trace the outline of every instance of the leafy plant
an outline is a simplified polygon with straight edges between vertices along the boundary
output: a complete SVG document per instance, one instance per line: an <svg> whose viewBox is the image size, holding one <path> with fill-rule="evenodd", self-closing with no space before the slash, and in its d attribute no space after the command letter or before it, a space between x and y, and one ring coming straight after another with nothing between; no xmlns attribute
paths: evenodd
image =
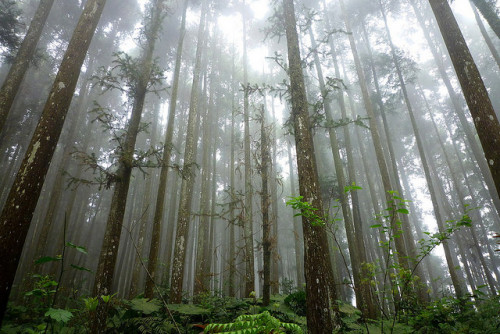
<svg viewBox="0 0 500 334"><path fill-rule="evenodd" d="M289 206L296 210L301 210L293 216L302 216L306 218L313 226L325 226L325 221L320 215L316 214L317 209L310 203L306 201L303 201L303 196L299 196L295 197L290 197L292 198L285 203Z"/></svg>
<svg viewBox="0 0 500 334"><path fill-rule="evenodd" d="M305 316L306 314L306 293L303 289L293 293L287 296L284 301L285 305L286 305L298 315L301 316Z"/></svg>
<svg viewBox="0 0 500 334"><path fill-rule="evenodd" d="M289 323L283 323L271 315L267 310L263 312L255 315L241 315L233 323L219 324L210 324L205 327L205 333L224 333L228 334L233 333L233 334L242 333L254 334L260 333L264 334L271 333L303 333L302 329L297 324Z"/></svg>

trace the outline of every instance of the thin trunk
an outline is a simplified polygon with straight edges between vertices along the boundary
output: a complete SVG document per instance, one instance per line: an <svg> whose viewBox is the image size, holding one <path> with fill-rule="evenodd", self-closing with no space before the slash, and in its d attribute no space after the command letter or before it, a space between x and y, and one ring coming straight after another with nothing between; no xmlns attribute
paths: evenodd
<svg viewBox="0 0 500 334"><path fill-rule="evenodd" d="M15 59L0 89L0 133L2 133L6 120L14 101L24 77L35 54L37 45L49 14L55 0L41 0L22 43L20 46Z"/></svg>
<svg viewBox="0 0 500 334"><path fill-rule="evenodd" d="M493 4L489 3L485 0L471 0L474 5L479 10L499 39L500 39L500 19Z"/></svg>
<svg viewBox="0 0 500 334"><path fill-rule="evenodd" d="M484 40L494 59L498 67L500 68L500 56L491 39L487 32L483 23L476 8L472 2L472 0L469 1L477 24L479 28Z"/></svg>
<svg viewBox="0 0 500 334"><path fill-rule="evenodd" d="M175 303L182 303L183 285L186 251L191 214L190 215L193 189L195 178L195 168L196 158L195 154L197 143L196 131L199 105L199 88L201 75L202 63L201 59L204 47L205 25L208 4L206 0L203 0L199 27L198 32L198 43L196 51L194 71L188 118L186 137L186 143L184 153L184 161L177 222L177 229L175 241L171 280L170 302Z"/></svg>
<svg viewBox="0 0 500 334"><path fill-rule="evenodd" d="M52 89L32 138L25 156L0 216L0 252L3 256L0 261L0 271L2 275L0 282L0 323L3 318L12 284L27 232L55 149L73 96L83 62L105 4L107 0L88 0L85 6L58 71Z"/></svg>
<svg viewBox="0 0 500 334"><path fill-rule="evenodd" d="M111 295L112 287L123 222L133 167L133 159L137 137L140 130L140 124L145 100L153 66L153 54L162 21L162 11L154 9L162 4L163 0L155 0L154 7L151 3L151 25L146 32L146 43L141 60L140 73L134 92L132 109L123 144L116 176L117 180L113 194L98 265L96 273L93 292L95 296ZM107 309L104 303L100 303L95 316L90 326L95 333L104 331L106 327Z"/></svg>
<svg viewBox="0 0 500 334"><path fill-rule="evenodd" d="M244 168L245 182L245 217L244 224L245 246L245 261L246 265L245 278L245 296L248 297L251 292L255 290L254 257L253 232L253 213L252 209L253 203L253 189L252 184L250 132L249 109L249 90L245 88L244 91L244 108L243 112L244 120L244 158L245 164ZM243 7L242 17L243 25L243 85L247 86L248 80L247 41L246 4L243 0Z"/></svg>
<svg viewBox="0 0 500 334"><path fill-rule="evenodd" d="M335 129L331 126L334 124L330 101L325 84L318 54L314 52L314 60L319 82L320 89L323 100L323 105L327 122L330 126L328 130L336 175L337 180L340 191L339 192L340 200L344 221L353 275L356 303L362 312L364 317L372 319L376 318L377 314L374 302L373 302L369 284L363 283L362 270L363 264L367 263L365 246L360 222L354 222L351 210L348 201L348 195L344 190L346 187L346 181L344 173L343 164L340 154L340 149ZM313 34L312 27L309 27L309 34L313 51L317 49L316 41ZM357 226L359 230L355 230Z"/></svg>
<svg viewBox="0 0 500 334"><path fill-rule="evenodd" d="M268 306L270 302L271 276L271 229L269 215L269 191L268 187L269 167L271 160L269 149L268 137L267 133L265 117L265 109L262 104L261 115L261 138L260 143L261 153L261 161L260 170L262 182L261 197L262 222L263 238L262 244L263 248L263 305Z"/></svg>
<svg viewBox="0 0 500 334"><path fill-rule="evenodd" d="M500 150L497 149L500 144L500 125L481 77L449 5L446 0L429 0L431 6L435 16L452 61L473 120L490 170L493 178L494 184L497 190L497 198L500 191Z"/></svg>
<svg viewBox="0 0 500 334"><path fill-rule="evenodd" d="M300 53L293 0L284 0L283 4L288 54L292 116L296 144L299 179L299 191L304 200L312 205L320 215L324 215L320 196L321 192L319 185L314 149L308 114L308 106L301 63ZM327 234L325 226L314 225L310 218L303 215L302 220L303 224L305 253L304 259L307 301L306 299L308 330L312 333L329 333L339 327L338 308L336 303L337 295L329 254Z"/></svg>
<svg viewBox="0 0 500 334"><path fill-rule="evenodd" d="M160 240L161 222L163 218L163 214L165 202L165 195L168 178L168 172L172 149L172 141L178 92L180 70L181 64L183 44L186 30L186 15L189 0L184 1L181 21L180 34L176 51L177 51L173 78L171 98L170 100L168 117L164 143L162 160L163 164L160 173L159 185L156 200L150 251L148 263L148 271L150 275L146 280L145 293L145 298L152 298L156 275Z"/></svg>

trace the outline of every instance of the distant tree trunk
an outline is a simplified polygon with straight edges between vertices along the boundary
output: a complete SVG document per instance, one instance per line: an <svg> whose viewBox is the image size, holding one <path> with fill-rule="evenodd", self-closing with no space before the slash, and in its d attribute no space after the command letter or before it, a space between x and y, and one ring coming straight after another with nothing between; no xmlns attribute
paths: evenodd
<svg viewBox="0 0 500 334"><path fill-rule="evenodd" d="M340 149L335 129L331 127L334 125L333 116L330 104L329 92L327 92L322 70L318 54L314 52L314 61L318 77L321 94L323 99L323 103L326 119L330 126L328 130L335 171L339 189L340 200L345 226L346 234L348 241L349 254L351 259L356 300L356 304L366 318L375 319L377 315L375 305L372 299L371 288L367 283L363 283L362 270L363 264L367 263L365 246L360 222L354 222L349 202L348 194L345 193L346 181L342 160L340 154ZM313 51L317 49L316 41L313 34L312 27L308 27Z"/></svg>
<svg viewBox="0 0 500 334"><path fill-rule="evenodd" d="M477 142L476 137L469 124L465 116L465 113L462 104L453 88L452 84L437 48L432 37L431 36L425 22L424 18L421 13L422 9L417 7L415 0L410 0L410 3L414 10L416 18L421 27L439 71L441 77L446 87L457 116L464 131L468 142L486 183L488 191L491 197L497 213L500 214L500 199L496 190L492 185L494 184L493 178L483 153L480 148Z"/></svg>
<svg viewBox="0 0 500 334"><path fill-rule="evenodd" d="M352 32L349 36L348 36L354 60L357 74L361 88L362 96L366 111L369 118L369 124L379 170L381 174L385 197L387 204L392 203L393 201L390 191L394 190L391 184L390 176L387 164L383 150L378 126L374 112L365 77ZM404 237L400 238L394 238L395 247L398 253L398 260L402 267L409 270L408 253L406 247ZM351 32L352 31L350 22L347 16L343 0L339 0L347 31ZM396 224L392 224L391 228L394 235L400 234L400 227Z"/></svg>
<svg viewBox="0 0 500 334"><path fill-rule="evenodd" d="M207 7L208 7L207 0L203 0L199 27L198 32L198 43L196 51L194 71L187 126L183 170L178 213L172 270L171 280L170 303L182 303L183 282L186 253L186 249L188 238L189 225L191 217L190 211L193 188L195 177L195 168L196 158L195 154L197 143L196 129L197 125L199 96L199 88L202 64L201 60L204 47L204 42Z"/></svg>
<svg viewBox="0 0 500 334"><path fill-rule="evenodd" d="M0 282L0 323L3 318L12 284L27 232L55 149L70 105L84 59L103 9L106 0L89 0L85 6L62 61L52 89L32 138L25 156L0 216L0 252L2 256L0 260L0 271L2 275Z"/></svg>
<svg viewBox="0 0 500 334"><path fill-rule="evenodd" d="M168 178L168 172L172 149L172 142L174 126L178 92L180 71L184 39L186 31L186 15L189 0L184 1L181 21L180 34L176 51L176 58L173 79L171 96L167 123L167 127L164 140L162 161L163 165L161 168L158 190L156 200L150 251L148 263L148 271L151 276L146 279L145 294L145 298L152 298L154 294L153 291L156 275L159 246L160 248L161 223L163 216L165 201L165 195Z"/></svg>
<svg viewBox="0 0 500 334"><path fill-rule="evenodd" d="M164 0L155 0L151 5L151 19L150 26L147 24L145 49L142 56L139 77L134 91L131 115L127 126L125 139L122 146L118 168L116 173L117 179L113 193L102 246L94 284L93 292L95 296L110 295L112 286L124 217L133 166L133 157L145 100L153 66L153 53L161 25L163 12L159 8ZM102 332L106 329L107 309L101 300L95 316L92 320L91 327L94 333Z"/></svg>
<svg viewBox="0 0 500 334"><path fill-rule="evenodd" d="M487 32L478 12L476 8L472 2L472 0L469 0L475 19L482 35L497 65L500 69L500 56L491 39Z"/></svg>
<svg viewBox="0 0 500 334"><path fill-rule="evenodd" d="M295 255L296 269L296 284L299 289L304 282L304 278L303 249L304 249L302 239L303 241L302 231L302 227L300 223L300 218L296 214L295 210L293 213L293 224L292 228L294 236ZM291 191L290 196L293 197L297 197L296 189L295 176L295 172L294 172L292 155L290 142L287 143L288 166L290 182L290 187Z"/></svg>
<svg viewBox="0 0 500 334"><path fill-rule="evenodd" d="M304 79L302 71L300 53L293 0L284 0L283 4L288 54L292 115L296 144L299 179L299 194L316 209L319 215L323 215L323 211L313 143L308 114L308 106L305 89ZM339 327L338 308L336 302L337 296L329 254L328 241L325 226L313 226L313 222L307 216L302 216L304 235L305 256L304 260L306 283L306 298L308 330L312 333L329 333Z"/></svg>
<svg viewBox="0 0 500 334"><path fill-rule="evenodd" d="M489 166L497 192L497 197L500 190L500 151L498 147L500 143L500 125L481 77L449 5L446 0L429 0L431 6L435 16L452 61L469 108L481 142L485 156Z"/></svg>
<svg viewBox="0 0 500 334"><path fill-rule="evenodd" d="M265 110L262 104L261 115L261 138L260 143L261 153L261 161L260 170L262 182L261 197L262 222L263 238L262 244L263 248L263 305L268 306L270 302L271 278L271 229L269 215L269 188L268 190L269 167L271 160L269 149L269 145L265 118Z"/></svg>
<svg viewBox="0 0 500 334"><path fill-rule="evenodd" d="M253 200L252 173L251 168L251 146L249 112L249 91L245 87L244 92L244 108L243 112L244 120L244 159L245 163L244 167L245 183L245 210L244 230L245 240L245 261L246 265L245 278L245 297L248 297L251 292L255 290L254 263L253 227L253 210L252 212ZM246 87L248 80L247 41L246 5L245 0L243 0L243 9L242 13L243 29L243 85Z"/></svg>
<svg viewBox="0 0 500 334"><path fill-rule="evenodd" d="M486 0L471 0L474 5L479 10L499 39L500 39L500 19L495 9L493 2L489 2Z"/></svg>
<svg viewBox="0 0 500 334"><path fill-rule="evenodd" d="M235 215L235 203L236 199L235 190L236 183L235 182L235 145L236 147L235 139L235 120L236 106L235 97L236 93L235 82L235 52L233 44L232 63L232 76L231 89L232 93L231 120L231 138L230 167L230 189L229 220L230 227L229 238L229 280L228 295L231 297L235 297L236 281L236 256L235 227L237 219Z"/></svg>
<svg viewBox="0 0 500 334"><path fill-rule="evenodd" d="M15 59L0 89L0 133L2 132L8 115L23 79L35 54L37 45L48 16L55 0L41 0L22 43L18 51Z"/></svg>
<svg viewBox="0 0 500 334"><path fill-rule="evenodd" d="M151 206L151 196L153 184L156 179L154 171L150 171L146 177L146 181L142 203L140 212L138 212L139 219L138 224L137 241L136 246L130 246L128 251L132 253L131 257L133 260L131 272L130 287L128 294L130 298L135 298L138 294L141 276L143 269L142 258L144 258L145 243L146 239L146 234L148 227L151 222L150 218ZM155 146L157 142L158 126L156 120L159 119L159 115L161 108L161 101L158 100L154 102L153 109L150 146ZM161 232L152 230L152 240L155 232L159 234ZM135 248L140 252L138 255Z"/></svg>
<svg viewBox="0 0 500 334"><path fill-rule="evenodd" d="M271 182L270 187L271 199L270 197L272 214L270 217L270 222L272 231L271 242L271 255L272 259L271 274L271 294L279 294L280 290L280 273L283 274L283 270L280 270L280 264L281 260L279 252L279 247L278 218L278 202L277 189L278 185L277 162L277 142L276 123L272 125L272 135L270 140L271 150L272 150L270 166L269 167L269 173ZM271 101L272 117L275 123L276 121L274 99L272 96ZM264 97L265 102L266 97Z"/></svg>
<svg viewBox="0 0 500 334"><path fill-rule="evenodd" d="M213 155L216 150L215 143L212 139L216 134L215 130L216 126L214 121L215 103L216 97L218 93L216 88L218 85L214 73L210 73L210 91L208 104L203 117L202 146L203 144L202 160L200 208L200 215L198 223L198 232L196 249L194 250L196 254L194 284L194 296L207 292L210 288L209 283L210 257L208 252L209 244L211 205L210 201L211 195L211 182L215 176L213 170L211 170L212 165L212 160L217 158ZM215 47L212 51L215 59ZM212 64L216 63L214 58ZM213 39L215 46L215 36Z"/></svg>

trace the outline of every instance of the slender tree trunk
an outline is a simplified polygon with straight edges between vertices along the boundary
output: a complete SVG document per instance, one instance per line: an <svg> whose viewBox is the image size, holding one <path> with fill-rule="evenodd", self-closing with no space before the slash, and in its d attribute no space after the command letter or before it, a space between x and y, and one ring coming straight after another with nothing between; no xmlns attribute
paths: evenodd
<svg viewBox="0 0 500 334"><path fill-rule="evenodd" d="M446 0L429 0L452 61L456 72L480 139L487 162L493 178L494 184L497 190L497 197L500 190L500 150L497 149L500 144L500 124L497 118L486 89L473 59L449 5Z"/></svg>
<svg viewBox="0 0 500 334"><path fill-rule="evenodd" d="M443 64L441 55L439 54L433 38L430 36L429 29L426 27L424 18L421 13L422 9L417 7L415 0L410 0L410 3L414 10L416 18L421 27L439 71L441 77L446 87L457 116L464 131L468 142L486 183L487 188L489 192L496 210L497 214L500 214L500 199L496 190L492 185L494 184L493 178L483 153L477 143L476 136L472 130L467 120L461 103L452 85L444 64Z"/></svg>
<svg viewBox="0 0 500 334"><path fill-rule="evenodd" d="M473 11L476 22L485 41L498 67L500 68L500 56L491 39L487 32L483 23L476 8L472 2L472 0L469 1L469 2Z"/></svg>
<svg viewBox="0 0 500 334"><path fill-rule="evenodd" d="M12 284L25 239L44 181L52 157L63 126L65 117L68 111L84 59L103 9L106 0L89 0L80 18L64 56L50 94L30 143L26 154L10 192L3 210L0 216L0 252L3 256L0 260L0 271L2 275L0 282L0 320L3 318Z"/></svg>
<svg viewBox="0 0 500 334"><path fill-rule="evenodd" d="M296 212L294 210L293 221L293 228L295 252L296 274L296 280L297 287L301 287L304 282L304 265L302 259L304 258L303 251L303 243L300 241L303 240L302 232L302 228L299 217L295 214ZM291 146L288 141L287 146L288 161L289 171L290 184L291 194L290 192L291 197L296 197L297 195L296 191L295 174L293 166L293 161L292 157Z"/></svg>
<svg viewBox="0 0 500 334"><path fill-rule="evenodd" d="M299 191L304 200L317 209L319 214L323 216L323 210L320 195L319 181L316 166L313 142L309 122L308 107L302 70L299 45L293 0L283 0L289 66L290 88L292 107L292 116L295 136L299 177ZM328 243L325 226L314 226L310 218L302 215L303 224L305 255L304 259L307 301L306 299L308 330L312 333L330 333L339 326L338 307L335 302L337 296L329 254Z"/></svg>
<svg viewBox="0 0 500 334"><path fill-rule="evenodd" d="M41 0L22 43L18 51L15 59L0 89L0 133L2 132L8 115L26 72L27 71L36 51L36 47L40 38L44 26L53 4L55 0Z"/></svg>
<svg viewBox="0 0 500 334"><path fill-rule="evenodd" d="M176 109L179 81L183 45L186 28L186 15L189 0L184 0L181 22L180 34L176 51L176 57L169 110L162 157L163 166L161 167L158 191L156 201L150 250L148 264L148 271L151 276L146 279L145 298L152 298L157 268L158 256L158 252L160 247L161 223L163 216L165 201L165 195L168 178L168 172L172 149L172 142Z"/></svg>
<svg viewBox="0 0 500 334"><path fill-rule="evenodd" d="M236 111L235 94L236 89L235 88L235 53L234 46L233 44L232 65L232 81L231 88L232 92L231 121L231 144L230 163L230 203L229 208L230 212L229 215L230 219L229 224L230 231L229 236L229 288L228 292L230 297L235 297L236 281L236 254L235 250L236 246L235 237L235 227L237 219L235 215L235 203L236 199L235 188L236 185L235 180L235 127L235 115Z"/></svg>
<svg viewBox="0 0 500 334"><path fill-rule="evenodd" d="M199 87L201 74L202 64L201 58L204 47L204 42L206 18L207 9L208 5L206 0L203 0L199 27L198 32L198 43L196 53L193 79L188 118L188 122L186 136L186 144L184 154L183 175L182 179L177 222L177 229L175 241L171 280L170 302L175 303L182 303L183 282L186 253L186 249L188 238L189 225L191 217L190 213L193 188L195 177L195 168L196 158L195 154L197 143L196 129L197 125L199 97Z"/></svg>
<svg viewBox="0 0 500 334"><path fill-rule="evenodd" d="M265 110L262 104L261 115L261 138L260 143L261 153L261 161L260 170L262 182L261 197L262 222L263 238L263 276L264 280L263 285L263 305L268 306L270 302L271 278L271 229L269 215L269 196L268 181L269 167L271 160L269 149L268 135L267 133L265 117Z"/></svg>
<svg viewBox="0 0 500 334"><path fill-rule="evenodd" d="M132 110L120 156L120 160L116 174L117 180L113 194L98 265L94 285L94 295L98 297L111 294L113 280L127 200L133 166L133 158L147 91L153 65L153 53L161 25L163 13L158 7L163 5L163 0L155 0L151 5L151 25L146 31L146 42L141 61L140 68L141 72L134 91ZM94 333L102 332L106 329L107 311L106 305L100 301L94 320L92 319L91 327Z"/></svg>
<svg viewBox="0 0 500 334"><path fill-rule="evenodd" d="M499 39L500 39L500 19L492 3L489 3L485 0L471 0L471 1L475 6L479 10Z"/></svg>
<svg viewBox="0 0 500 334"><path fill-rule="evenodd" d="M244 158L245 164L244 168L245 182L245 219L244 224L245 246L245 261L246 265L245 278L245 296L248 297L251 292L255 290L254 257L253 232L253 213L252 209L253 205L253 190L252 183L250 134L249 107L249 91L246 87L244 90L244 108L243 112L244 120ZM245 0L243 0L243 10L242 14L243 26L243 85L247 85L248 78L247 43L247 28L246 7Z"/></svg>
<svg viewBox="0 0 500 334"><path fill-rule="evenodd" d="M364 317L374 319L377 314L374 302L373 302L369 284L363 283L362 270L363 264L367 263L365 246L363 238L362 230L356 231L356 225L360 230L361 226L359 220L355 226L353 216L348 201L348 196L344 190L346 187L346 181L343 168L343 163L340 154L340 149L335 129L331 127L334 124L333 117L327 90L325 84L318 54L314 52L314 60L317 73L327 122L330 126L328 130L336 175L337 180L340 191L339 192L340 200L344 221L352 267L355 293L357 306L362 312ZM316 41L313 34L312 27L308 27L313 51L317 49Z"/></svg>

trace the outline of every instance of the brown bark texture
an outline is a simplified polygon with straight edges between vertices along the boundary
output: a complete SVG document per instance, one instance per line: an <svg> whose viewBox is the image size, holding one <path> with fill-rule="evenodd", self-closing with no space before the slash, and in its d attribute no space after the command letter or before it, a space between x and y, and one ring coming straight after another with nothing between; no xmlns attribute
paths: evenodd
<svg viewBox="0 0 500 334"><path fill-rule="evenodd" d="M17 53L16 57L0 90L0 133L1 133L6 121L9 112L11 108L20 86L32 60L44 26L53 4L55 0L41 0L24 39Z"/></svg>
<svg viewBox="0 0 500 334"><path fill-rule="evenodd" d="M429 0L430 4L435 16L452 61L473 120L497 191L497 196L500 191L500 151L498 148L500 144L500 124L497 118L483 81L466 43L451 9L446 0Z"/></svg>
<svg viewBox="0 0 500 334"><path fill-rule="evenodd" d="M3 317L11 287L29 226L54 152L72 99L84 59L105 4L107 0L89 0L86 4L66 51L45 106L9 195L0 217L0 252L2 256L0 260L0 318Z"/></svg>
<svg viewBox="0 0 500 334"><path fill-rule="evenodd" d="M289 68L291 103L296 146L299 181L299 192L303 199L317 209L319 213L323 212L312 137L308 114L308 105L301 63L299 44L293 0L283 0ZM335 302L337 296L329 254L327 234L324 226L313 226L311 221L303 215L302 220L304 236L304 266L305 272L307 301L306 299L308 330L312 333L330 333L338 326L338 307Z"/></svg>

